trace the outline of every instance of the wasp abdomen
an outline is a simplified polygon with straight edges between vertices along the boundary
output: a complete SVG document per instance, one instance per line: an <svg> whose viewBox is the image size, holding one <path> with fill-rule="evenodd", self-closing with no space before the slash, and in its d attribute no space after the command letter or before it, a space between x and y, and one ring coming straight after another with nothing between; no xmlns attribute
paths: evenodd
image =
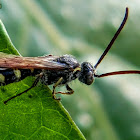
<svg viewBox="0 0 140 140"><path fill-rule="evenodd" d="M17 70L13 69L0 69L0 84L5 84L5 85L15 82L19 81L27 77L28 76L34 75L34 73L35 75L34 70L28 69L15 69Z"/></svg>

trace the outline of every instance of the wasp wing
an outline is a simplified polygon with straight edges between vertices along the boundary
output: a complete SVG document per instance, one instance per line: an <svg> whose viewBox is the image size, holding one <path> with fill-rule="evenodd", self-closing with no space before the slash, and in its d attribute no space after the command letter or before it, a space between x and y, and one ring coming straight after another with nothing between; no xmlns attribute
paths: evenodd
<svg viewBox="0 0 140 140"><path fill-rule="evenodd" d="M59 56L55 56L51 55L39 57L24 57L13 55L8 55L4 53L0 53L0 68L4 68L21 69L41 69L56 70L60 70L69 68L67 64L57 62L56 59L60 57Z"/></svg>

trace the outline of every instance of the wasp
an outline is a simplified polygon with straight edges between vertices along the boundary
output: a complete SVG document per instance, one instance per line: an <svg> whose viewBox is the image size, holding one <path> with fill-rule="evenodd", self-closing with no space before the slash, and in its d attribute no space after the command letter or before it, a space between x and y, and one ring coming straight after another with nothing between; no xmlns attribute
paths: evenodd
<svg viewBox="0 0 140 140"><path fill-rule="evenodd" d="M87 85L91 85L94 82L95 78L99 78L113 75L128 74L140 74L140 70L136 70L118 71L101 74L100 75L96 74L96 70L99 65L106 55L112 46L114 42L117 38L124 26L127 20L128 16L128 8L126 8L126 10L124 18L120 26L116 32L112 39L100 57L95 65L93 66L88 62L83 62L81 65L72 55L68 55L56 56L50 55L39 57L24 57L0 53L0 83L1 85L5 85L22 80L28 76L35 76L35 80L30 88L4 101L4 105L5 104L9 101L25 93L31 89L36 86L39 81L43 84L48 85L52 85L53 83L53 89L52 94L54 99L59 100L60 100L60 98L56 98L56 94L60 93L61 94L65 94L70 95L74 93L74 90L67 84L70 82L78 78L80 82L81 82ZM67 92L56 92L55 90L57 86L62 86L60 85L65 85Z"/></svg>

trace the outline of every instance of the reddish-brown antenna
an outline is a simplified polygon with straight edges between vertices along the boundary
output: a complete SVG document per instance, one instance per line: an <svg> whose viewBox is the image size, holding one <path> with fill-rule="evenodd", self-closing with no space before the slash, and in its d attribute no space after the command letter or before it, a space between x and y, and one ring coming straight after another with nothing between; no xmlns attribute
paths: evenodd
<svg viewBox="0 0 140 140"><path fill-rule="evenodd" d="M140 71L138 70L127 70L125 71L118 71L106 73L100 75L96 75L96 73L94 76L99 78L102 77L110 76L115 75L128 74L140 74Z"/></svg>

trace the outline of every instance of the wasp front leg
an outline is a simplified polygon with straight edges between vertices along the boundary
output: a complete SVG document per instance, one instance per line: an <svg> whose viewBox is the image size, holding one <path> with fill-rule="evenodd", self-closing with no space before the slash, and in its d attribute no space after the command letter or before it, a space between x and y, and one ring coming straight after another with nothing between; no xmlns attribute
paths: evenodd
<svg viewBox="0 0 140 140"><path fill-rule="evenodd" d="M55 92L55 88L62 82L63 78L61 77L53 86L53 90L52 94L54 99L57 100L61 100L60 96L59 98L56 98L55 94L58 94Z"/></svg>
<svg viewBox="0 0 140 140"><path fill-rule="evenodd" d="M56 98L55 94L63 94L70 95L74 93L74 90L70 88L68 84L66 84L66 89L69 91L65 92L55 92L56 84L53 86L53 91L52 95L53 93L53 98L56 100L61 100L60 96L59 98Z"/></svg>

